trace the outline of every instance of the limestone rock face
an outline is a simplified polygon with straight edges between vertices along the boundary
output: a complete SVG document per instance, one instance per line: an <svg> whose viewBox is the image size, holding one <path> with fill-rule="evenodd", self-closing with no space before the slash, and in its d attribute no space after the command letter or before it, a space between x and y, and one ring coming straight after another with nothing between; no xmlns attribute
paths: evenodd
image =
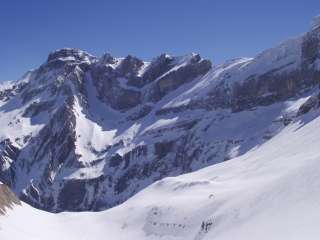
<svg viewBox="0 0 320 240"><path fill-rule="evenodd" d="M170 92L176 89L180 86L189 82L195 79L200 76L202 76L208 72L211 68L211 62L207 60L202 60L199 55L195 55L189 58L189 64L182 66L176 70L170 71L166 74L163 75L158 78L151 90L152 94L148 96L151 101L158 101Z"/></svg>
<svg viewBox="0 0 320 240"><path fill-rule="evenodd" d="M172 57L166 54L162 54L150 63L146 63L139 59L130 55L123 59L114 60L109 54L107 64L101 64L101 61L94 64L90 72L99 94L99 98L103 100L108 105L117 110L127 110L147 102L156 102L166 95L184 84L189 82L207 73L211 68L211 61L202 59L199 55L192 54L184 57ZM103 59L103 63L107 62Z"/></svg>
<svg viewBox="0 0 320 240"><path fill-rule="evenodd" d="M172 67L173 57L167 54L161 54L161 55L157 57L150 63L145 71L141 77L134 79L128 82L129 85L135 86L140 88L151 82L152 82L162 75L169 71Z"/></svg>

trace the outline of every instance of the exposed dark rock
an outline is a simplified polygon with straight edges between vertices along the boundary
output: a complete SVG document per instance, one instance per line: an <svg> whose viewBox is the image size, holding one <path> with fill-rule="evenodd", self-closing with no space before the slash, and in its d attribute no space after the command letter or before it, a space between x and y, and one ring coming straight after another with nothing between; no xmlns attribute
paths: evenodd
<svg viewBox="0 0 320 240"><path fill-rule="evenodd" d="M297 115L299 116L305 114L309 112L313 109L315 109L319 107L320 105L320 96L311 96L299 109Z"/></svg>
<svg viewBox="0 0 320 240"><path fill-rule="evenodd" d="M208 72L211 67L211 61L201 59L199 55L195 55L183 66L173 71L154 82L159 77L167 71L176 66L173 61L175 59L164 54L157 58L150 64L142 76L138 76L138 72L144 64L140 59L130 56L130 55L125 58L116 69L110 66L98 63L94 65L91 71L92 77L99 94L99 98L116 110L125 110L133 108L145 101L159 101L163 96L195 78ZM144 85L151 83L153 84L145 90L141 89ZM113 61L108 58L108 61ZM128 85L127 87L123 85Z"/></svg>
<svg viewBox="0 0 320 240"><path fill-rule="evenodd" d="M102 64L112 64L116 63L116 59L113 57L108 53L105 54L101 57L100 62Z"/></svg>
<svg viewBox="0 0 320 240"><path fill-rule="evenodd" d="M25 117L33 117L37 115L42 112L46 111L49 112L51 110L55 103L55 101L46 101L44 102L36 102L32 103L28 108L27 107L23 115Z"/></svg>
<svg viewBox="0 0 320 240"><path fill-rule="evenodd" d="M76 211L79 209L81 209L81 205L84 201L86 194L87 190L86 189L86 180L67 180L63 185L63 187L59 195L58 204L58 209L62 209L72 211Z"/></svg>
<svg viewBox="0 0 320 240"><path fill-rule="evenodd" d="M135 121L144 117L150 113L152 111L152 107L149 105L142 105L140 109L131 115L126 119L130 120Z"/></svg>
<svg viewBox="0 0 320 240"><path fill-rule="evenodd" d="M110 158L109 163L109 167L117 167L123 162L123 158L118 154L116 154Z"/></svg>
<svg viewBox="0 0 320 240"><path fill-rule="evenodd" d="M320 42L319 37L320 33L320 29L316 29L312 31L308 33L307 33L302 44L302 53L303 59L305 64L312 64L314 63L316 59L320 57Z"/></svg>
<svg viewBox="0 0 320 240"><path fill-rule="evenodd" d="M157 81L152 88L151 93L147 98L155 102L160 100L164 96L170 92L176 89L180 86L193 80L199 76L206 74L211 68L211 62L208 60L203 60L199 59L199 55L195 55L190 61L190 64L181 67L176 70L170 72L157 80Z"/></svg>
<svg viewBox="0 0 320 240"><path fill-rule="evenodd" d="M174 142L172 141L167 142L163 141L165 142L159 142L155 143L154 147L155 149L155 155L159 157L160 159L164 157L170 152L173 150L174 146Z"/></svg>
<svg viewBox="0 0 320 240"><path fill-rule="evenodd" d="M125 76L129 78L132 76L138 75L137 74L137 73L144 64L145 63L141 60L137 58L130 55L128 55L121 63L117 69L121 74L121 75Z"/></svg>
<svg viewBox="0 0 320 240"><path fill-rule="evenodd" d="M81 50L72 48L62 48L64 49L57 50L49 54L47 61L48 62L54 61L60 59L65 59L69 57L70 58L66 60L71 60L71 62L73 58L76 61L82 61L88 59L92 59L93 57L89 54Z"/></svg>
<svg viewBox="0 0 320 240"><path fill-rule="evenodd" d="M11 98L18 94L19 93L24 89L27 84L27 83L22 82L22 83L15 84L7 88L0 91L0 101L7 101Z"/></svg>
<svg viewBox="0 0 320 240"><path fill-rule="evenodd" d="M161 55L152 61L144 73L142 77L135 78L131 79L128 81L128 85L130 85L141 88L142 87L151 82L155 80L162 75L168 71L174 66L169 63L172 63L173 59L173 58L166 54L161 54Z"/></svg>
<svg viewBox="0 0 320 240"><path fill-rule="evenodd" d="M93 69L92 73L94 84L95 84L100 98L109 105L113 108L119 110L123 110L131 108L136 106L141 103L141 93L138 91L121 87L119 81L121 77L118 72L108 67L97 66L97 67Z"/></svg>
<svg viewBox="0 0 320 240"><path fill-rule="evenodd" d="M17 159L20 153L20 149L18 147L14 146L10 139L6 139L0 142L0 181L1 181L8 184L6 185L12 186L14 181L15 176L14 167L13 168L14 163Z"/></svg>

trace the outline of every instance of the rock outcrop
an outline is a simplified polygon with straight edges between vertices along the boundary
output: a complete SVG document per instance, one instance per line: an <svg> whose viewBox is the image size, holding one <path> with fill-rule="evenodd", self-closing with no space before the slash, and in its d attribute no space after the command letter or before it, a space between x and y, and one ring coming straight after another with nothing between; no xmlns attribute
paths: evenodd
<svg viewBox="0 0 320 240"><path fill-rule="evenodd" d="M1 215L5 214L7 210L13 207L15 206L13 205L19 205L21 204L20 201L12 191L5 185L0 182L0 215Z"/></svg>

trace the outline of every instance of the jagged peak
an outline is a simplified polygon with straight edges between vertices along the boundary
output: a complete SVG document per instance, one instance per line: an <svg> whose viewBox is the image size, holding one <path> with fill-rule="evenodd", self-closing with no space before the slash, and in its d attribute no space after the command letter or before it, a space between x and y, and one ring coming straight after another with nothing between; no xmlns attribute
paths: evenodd
<svg viewBox="0 0 320 240"><path fill-rule="evenodd" d="M312 25L311 23L312 27L312 30L320 28L320 15L315 16L312 20Z"/></svg>
<svg viewBox="0 0 320 240"><path fill-rule="evenodd" d="M187 54L179 56L174 57L172 64L174 65L178 65L184 63L193 63L198 62L202 59L200 55L201 54L194 53L191 53Z"/></svg>
<svg viewBox="0 0 320 240"><path fill-rule="evenodd" d="M106 54L103 54L99 60L100 63L105 64L112 64L116 63L117 60L109 53L104 53Z"/></svg>
<svg viewBox="0 0 320 240"><path fill-rule="evenodd" d="M132 72L133 72L137 73L141 67L145 64L142 60L134 56L130 55L128 55L122 60L119 66L119 70L123 72L125 74Z"/></svg>
<svg viewBox="0 0 320 240"><path fill-rule="evenodd" d="M161 53L160 55L156 57L151 60L151 63L156 62L163 60L168 59L172 60L173 58L170 54L166 53Z"/></svg>
<svg viewBox="0 0 320 240"><path fill-rule="evenodd" d="M178 56L174 56L170 54L166 53L163 53L156 57L152 59L150 66L156 65L160 63L166 62L171 64L172 65L179 65L183 63L194 63L200 61L204 59L200 56L200 54L192 52L192 53L187 54Z"/></svg>
<svg viewBox="0 0 320 240"><path fill-rule="evenodd" d="M137 57L130 54L126 56L123 60L123 62L129 62L131 63L140 65L143 64L143 61Z"/></svg>
<svg viewBox="0 0 320 240"><path fill-rule="evenodd" d="M170 64L168 63L172 62L173 58L170 54L164 53L160 54L159 56L155 57L148 63L148 67L145 69L146 71L150 69L151 68L158 66L160 64Z"/></svg>
<svg viewBox="0 0 320 240"><path fill-rule="evenodd" d="M89 61L95 58L95 57L88 53L82 50L74 48L63 48L54 51L50 53L48 57L47 62L50 62L55 60L72 61Z"/></svg>

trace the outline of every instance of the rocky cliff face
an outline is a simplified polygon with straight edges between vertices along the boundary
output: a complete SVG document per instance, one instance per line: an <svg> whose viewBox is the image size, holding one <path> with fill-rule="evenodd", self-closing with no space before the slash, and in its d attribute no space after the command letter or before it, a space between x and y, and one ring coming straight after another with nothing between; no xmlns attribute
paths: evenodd
<svg viewBox="0 0 320 240"><path fill-rule="evenodd" d="M0 93L0 120L3 126L0 130L0 180L7 184L25 201L39 208L54 212L66 211L99 210L115 206L153 182L167 176L174 176L227 160L242 154L271 138L296 118L319 107L318 88L320 76L320 28L314 28L300 38L290 40L272 49L266 50L254 58L232 60L220 65L215 65L195 54L178 57L163 54L148 63L130 55L125 58L115 58L108 54L98 58L78 49L61 49L50 54L46 62L37 69L28 73L20 80L3 87Z"/></svg>

